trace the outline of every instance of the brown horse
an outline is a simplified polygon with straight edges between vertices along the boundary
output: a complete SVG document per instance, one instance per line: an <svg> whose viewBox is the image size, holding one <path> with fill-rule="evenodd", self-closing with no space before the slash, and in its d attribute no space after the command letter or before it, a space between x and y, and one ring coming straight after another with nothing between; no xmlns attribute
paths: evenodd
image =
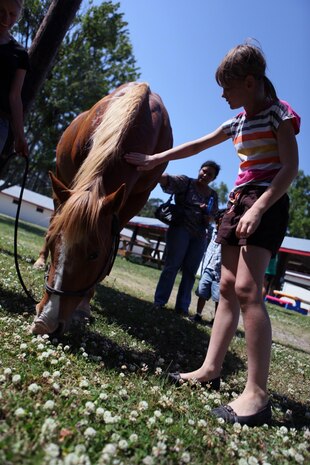
<svg viewBox="0 0 310 465"><path fill-rule="evenodd" d="M172 133L168 114L159 96L151 92L146 83L130 83L120 87L97 103L90 110L79 115L64 132L57 147L56 176L51 174L55 205L57 206L46 237L46 249L41 253L46 257L48 249L51 253L51 264L42 300L36 307L37 315L32 326L32 333L37 334L51 333L57 330L62 331L76 310L82 307L87 309L95 287L110 271L117 248L119 230L143 207L151 191L157 183L167 164L160 165L151 171L141 172L124 160L123 154L132 151L152 154L172 147Z"/></svg>

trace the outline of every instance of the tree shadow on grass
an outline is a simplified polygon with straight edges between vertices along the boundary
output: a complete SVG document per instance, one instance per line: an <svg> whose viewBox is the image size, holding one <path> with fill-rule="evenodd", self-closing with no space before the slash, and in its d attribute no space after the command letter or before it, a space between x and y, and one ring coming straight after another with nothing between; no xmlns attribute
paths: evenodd
<svg viewBox="0 0 310 465"><path fill-rule="evenodd" d="M173 371L189 371L199 367L202 363L205 357L209 342L209 330L196 325L188 319L181 317L171 310L165 309L159 311L153 309L150 303L114 289L101 285L97 289L92 308L92 315L98 322L102 318L106 319L111 326L115 325L122 328L130 337L140 342L144 341L150 349L143 350L132 350L126 342L122 345L121 343L115 345L96 330L92 323L88 328L88 336L96 344L90 344L91 355L100 355L103 359L105 366L116 369L120 368L124 360L140 368L143 363L148 365L150 371L154 371L160 365L164 372ZM244 368L244 363L235 353L228 352L223 369L226 375ZM70 336L75 338L73 331ZM80 340L76 339L79 347ZM105 350L109 344L109 351Z"/></svg>
<svg viewBox="0 0 310 465"><path fill-rule="evenodd" d="M310 427L310 419L305 415L309 415L309 405L308 407L304 404L286 396L275 392L271 393L273 407L274 406L279 411L283 418L279 420L274 420L273 424L278 427L283 426L290 428L300 429L304 427Z"/></svg>
<svg viewBox="0 0 310 465"><path fill-rule="evenodd" d="M160 366L164 373L170 371L191 371L202 364L208 347L210 330L202 325L197 325L185 318L168 309L157 311L153 309L150 303L127 294L100 284L93 302L92 314L95 322L74 328L57 340L70 345L72 351L78 353L82 342L89 356L98 367L103 363L106 368L121 372L124 364L131 370L146 376ZM306 417L307 405L276 393L272 393L272 400L277 409L277 414L272 426L283 426L299 429L310 424ZM0 302L2 309L11 314L23 314L31 323L34 313L34 306L30 299L25 298L23 292L16 293L4 289L0 283ZM223 379L241 371L245 371L245 364L235 352L228 351L225 360L222 373ZM111 333L116 327L124 329L124 342L115 341ZM141 343L145 340L146 348L141 345L138 350L131 344L130 339ZM111 326L106 335L100 330L107 331L106 321ZM144 372L144 365L148 365L148 371ZM96 357L100 357L100 361L96 361ZM239 337L244 337L242 332Z"/></svg>
<svg viewBox="0 0 310 465"><path fill-rule="evenodd" d="M10 290L4 288L0 282L0 305L2 309L11 314L21 314L25 313L31 315L35 315L35 305L33 301L28 297L27 297L22 289L18 292L14 292Z"/></svg>

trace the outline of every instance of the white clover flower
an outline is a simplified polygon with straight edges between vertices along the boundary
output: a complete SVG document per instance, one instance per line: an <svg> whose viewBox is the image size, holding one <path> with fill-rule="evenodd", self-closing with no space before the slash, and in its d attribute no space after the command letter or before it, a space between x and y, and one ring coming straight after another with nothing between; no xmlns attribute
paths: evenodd
<svg viewBox="0 0 310 465"><path fill-rule="evenodd" d="M134 433L129 436L129 440L132 442L137 442L138 440L138 435Z"/></svg>
<svg viewBox="0 0 310 465"><path fill-rule="evenodd" d="M146 456L142 461L143 464L146 465L154 465L154 461L153 457L149 456Z"/></svg>
<svg viewBox="0 0 310 465"><path fill-rule="evenodd" d="M55 402L52 400L47 400L43 406L43 409L49 411L53 410L55 406Z"/></svg>
<svg viewBox="0 0 310 465"><path fill-rule="evenodd" d="M251 456L248 458L248 464L251 465L257 465L259 463L257 459L255 458L257 457Z"/></svg>
<svg viewBox="0 0 310 465"><path fill-rule="evenodd" d="M94 403L90 401L87 401L85 405L85 410L89 413L91 413L95 411L96 407Z"/></svg>
<svg viewBox="0 0 310 465"><path fill-rule="evenodd" d="M158 457L162 455L165 455L167 448L166 442L158 441L156 446L153 446L152 449L152 454L156 457Z"/></svg>
<svg viewBox="0 0 310 465"><path fill-rule="evenodd" d="M161 376L159 375L161 375L163 371L161 367L156 367L155 371L155 375Z"/></svg>
<svg viewBox="0 0 310 465"><path fill-rule="evenodd" d="M120 419L120 417L116 415L117 416L113 416L110 411L105 410L104 415L103 414L104 421L106 424L110 424L117 423Z"/></svg>
<svg viewBox="0 0 310 465"><path fill-rule="evenodd" d="M121 439L118 443L118 447L122 450L127 450L128 448L128 443L125 439Z"/></svg>
<svg viewBox="0 0 310 465"><path fill-rule="evenodd" d="M147 426L149 427L153 426L156 422L156 418L154 417L149 417L147 421Z"/></svg>
<svg viewBox="0 0 310 465"><path fill-rule="evenodd" d="M296 453L294 457L295 461L298 463L302 464L304 462L304 458L301 454L297 453Z"/></svg>
<svg viewBox="0 0 310 465"><path fill-rule="evenodd" d="M50 372L46 371L45 370L42 374L43 379L44 378L47 378L51 376Z"/></svg>
<svg viewBox="0 0 310 465"><path fill-rule="evenodd" d="M90 465L90 461L88 457L86 456L81 456L74 452L70 452L72 453L68 453L60 463L58 461L56 465L77 465L82 464L84 465L89 464ZM50 463L50 465L54 465L52 464Z"/></svg>
<svg viewBox="0 0 310 465"><path fill-rule="evenodd" d="M233 424L233 428L234 432L239 433L240 433L242 429L242 425L239 423L237 422Z"/></svg>
<svg viewBox="0 0 310 465"><path fill-rule="evenodd" d="M25 343L21 343L20 346L20 350L26 350L27 348L27 344Z"/></svg>
<svg viewBox="0 0 310 465"><path fill-rule="evenodd" d="M52 384L52 387L53 389L56 393L60 391L61 388L60 387L59 383L56 383L56 382Z"/></svg>
<svg viewBox="0 0 310 465"><path fill-rule="evenodd" d="M154 411L154 415L156 418L160 418L162 416L162 412L160 410L156 410Z"/></svg>
<svg viewBox="0 0 310 465"><path fill-rule="evenodd" d="M88 439L92 438L96 436L97 432L94 428L90 427L89 427L85 430L84 435L87 439Z"/></svg>
<svg viewBox="0 0 310 465"><path fill-rule="evenodd" d="M61 375L61 373L58 369L56 372L55 370L52 374L52 377L55 378L59 378Z"/></svg>
<svg viewBox="0 0 310 465"><path fill-rule="evenodd" d="M14 413L14 415L18 418L22 418L26 416L26 411L22 408L17 408Z"/></svg>
<svg viewBox="0 0 310 465"><path fill-rule="evenodd" d="M59 457L60 450L58 445L53 443L49 443L51 444L46 445L44 449L47 457L50 458L55 458Z"/></svg>
<svg viewBox="0 0 310 465"><path fill-rule="evenodd" d="M106 444L102 451L102 453L111 455L115 455L117 450L116 445L111 443L107 443L109 444Z"/></svg>
<svg viewBox="0 0 310 465"><path fill-rule="evenodd" d="M3 372L5 376L9 376L13 373L12 372L11 368L4 368L4 371Z"/></svg>
<svg viewBox="0 0 310 465"><path fill-rule="evenodd" d="M189 453L187 452L183 452L181 456L181 462L186 464L190 463L191 459L191 457Z"/></svg>
<svg viewBox="0 0 310 465"><path fill-rule="evenodd" d="M286 434L288 433L288 429L284 426L281 426L277 433L278 436L283 436L281 435Z"/></svg>
<svg viewBox="0 0 310 465"><path fill-rule="evenodd" d="M28 386L28 391L32 393L37 393L41 388L37 383L33 383Z"/></svg>
<svg viewBox="0 0 310 465"><path fill-rule="evenodd" d="M203 419L199 419L197 422L198 427L203 428L205 428L207 425L207 421Z"/></svg>
<svg viewBox="0 0 310 465"><path fill-rule="evenodd" d="M108 397L107 393L103 392L101 394L100 392L99 399L102 400L107 400L108 398Z"/></svg>
<svg viewBox="0 0 310 465"><path fill-rule="evenodd" d="M104 416L104 411L105 411L102 407L98 407L96 410L95 414L97 415L95 416L102 417Z"/></svg>
<svg viewBox="0 0 310 465"><path fill-rule="evenodd" d="M169 425L173 424L173 418L172 417L168 417L166 418L165 419L165 424Z"/></svg>
<svg viewBox="0 0 310 465"><path fill-rule="evenodd" d="M84 379L80 382L79 387L82 388L88 388L89 386L89 382L85 379Z"/></svg>
<svg viewBox="0 0 310 465"><path fill-rule="evenodd" d="M139 410L147 410L149 406L148 403L149 402L144 401L140 401L138 405Z"/></svg>
<svg viewBox="0 0 310 465"><path fill-rule="evenodd" d="M191 419L188 419L188 423L190 426L194 426L195 425L195 421Z"/></svg>
<svg viewBox="0 0 310 465"><path fill-rule="evenodd" d="M47 440L50 440L57 435L58 425L56 421L52 418L46 418L43 424L42 424L40 436L40 441L43 445Z"/></svg>
<svg viewBox="0 0 310 465"><path fill-rule="evenodd" d="M304 435L303 436L306 440L310 440L310 429L306 429L304 432Z"/></svg>
<svg viewBox="0 0 310 465"><path fill-rule="evenodd" d="M16 374L12 376L12 383L16 385L20 383L21 381L21 375L17 374Z"/></svg>
<svg viewBox="0 0 310 465"><path fill-rule="evenodd" d="M68 389L63 389L61 392L61 396L66 398L70 396L70 390Z"/></svg>
<svg viewBox="0 0 310 465"><path fill-rule="evenodd" d="M248 465L248 461L244 458L240 458L238 461L238 465Z"/></svg>
<svg viewBox="0 0 310 465"><path fill-rule="evenodd" d="M157 386L152 386L151 388L151 392L154 394L160 391L160 387L156 385ZM168 394L171 394L171 391L167 391Z"/></svg>
<svg viewBox="0 0 310 465"><path fill-rule="evenodd" d="M139 414L137 410L132 410L129 414L129 419L132 421L136 421L137 417L138 419Z"/></svg>
<svg viewBox="0 0 310 465"><path fill-rule="evenodd" d="M67 346L64 346L63 351L66 352L70 350L70 346L69 345L65 345Z"/></svg>

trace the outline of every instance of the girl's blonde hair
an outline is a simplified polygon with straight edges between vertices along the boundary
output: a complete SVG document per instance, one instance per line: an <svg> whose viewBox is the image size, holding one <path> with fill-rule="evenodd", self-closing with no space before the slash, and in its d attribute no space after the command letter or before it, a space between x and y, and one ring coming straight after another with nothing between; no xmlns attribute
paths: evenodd
<svg viewBox="0 0 310 465"><path fill-rule="evenodd" d="M266 61L262 50L258 46L248 43L238 45L229 51L224 58L217 69L215 76L217 83L222 87L226 87L230 85L232 80L241 80L246 78L246 76L251 75L258 80L263 78L264 82L265 92L267 96L273 99L278 99L274 86L265 74L266 70Z"/></svg>

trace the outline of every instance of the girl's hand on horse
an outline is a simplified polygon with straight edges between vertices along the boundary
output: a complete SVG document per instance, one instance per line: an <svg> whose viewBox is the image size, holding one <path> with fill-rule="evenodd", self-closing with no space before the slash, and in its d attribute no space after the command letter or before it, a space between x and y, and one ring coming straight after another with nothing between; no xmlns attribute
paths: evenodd
<svg viewBox="0 0 310 465"><path fill-rule="evenodd" d="M124 155L126 161L129 163L137 166L137 171L147 171L152 169L159 164L159 159L158 161L156 155L148 155L140 153L132 152L131 152Z"/></svg>

